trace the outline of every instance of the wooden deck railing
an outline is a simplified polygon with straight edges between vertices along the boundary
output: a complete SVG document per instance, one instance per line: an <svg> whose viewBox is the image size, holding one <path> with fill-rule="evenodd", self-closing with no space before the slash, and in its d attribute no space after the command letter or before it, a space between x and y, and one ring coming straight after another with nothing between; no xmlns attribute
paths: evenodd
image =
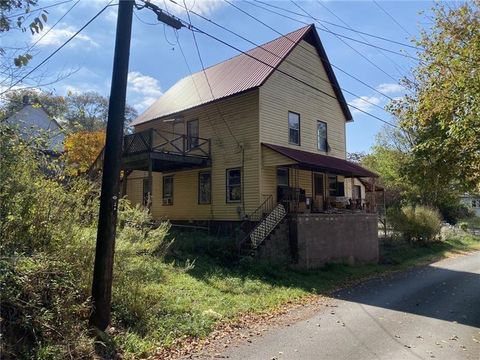
<svg viewBox="0 0 480 360"><path fill-rule="evenodd" d="M188 136L184 134L178 134L151 128L144 131L134 133L125 136L123 144L123 156L129 156L141 153L150 152L159 152L187 156L192 156L205 158L209 158L211 154L211 143L209 139Z"/></svg>

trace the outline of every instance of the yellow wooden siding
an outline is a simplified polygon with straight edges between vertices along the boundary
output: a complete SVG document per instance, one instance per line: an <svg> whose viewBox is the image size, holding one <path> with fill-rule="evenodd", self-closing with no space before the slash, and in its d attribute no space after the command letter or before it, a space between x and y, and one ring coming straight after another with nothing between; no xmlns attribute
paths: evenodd
<svg viewBox="0 0 480 360"><path fill-rule="evenodd" d="M332 98L279 72L275 72L260 89L260 101L259 105L260 117L260 141L317 153L317 121L323 121L327 123L327 132L328 142L331 148L329 155L344 159L346 155L345 144L345 119L340 106L336 98ZM319 57L314 47L303 40L279 67L279 69L335 97L332 85L328 81L327 75ZM288 139L288 111L300 113L300 146L289 144Z"/></svg>
<svg viewBox="0 0 480 360"><path fill-rule="evenodd" d="M345 178L345 196L349 198L353 197L352 196L352 183L351 178ZM365 190L365 186L356 178L354 180L354 185L357 185L361 187L361 198L364 199L365 199L366 194Z"/></svg>
<svg viewBox="0 0 480 360"><path fill-rule="evenodd" d="M212 206L197 204L198 172L206 169L200 169L170 173L174 175L174 204L167 206L162 205L162 173L155 174L153 184L152 197L153 201L152 212L155 218L168 218L172 220L197 220L202 219L225 220L237 220L241 219L238 209L247 214L251 213L258 207L260 200L260 149L258 119L258 89L222 101L186 111L176 116L183 121L175 125L176 133L185 128L187 120L199 119L199 138L211 138L212 176ZM226 168L242 168L243 161L243 190L242 203L226 203ZM140 131L150 128L169 131L173 130L173 122L167 122L156 120L136 126L135 130ZM128 186L128 196L141 192L142 183L137 181L136 185ZM136 201L142 197L135 196ZM240 143L241 147L237 145L236 140Z"/></svg>

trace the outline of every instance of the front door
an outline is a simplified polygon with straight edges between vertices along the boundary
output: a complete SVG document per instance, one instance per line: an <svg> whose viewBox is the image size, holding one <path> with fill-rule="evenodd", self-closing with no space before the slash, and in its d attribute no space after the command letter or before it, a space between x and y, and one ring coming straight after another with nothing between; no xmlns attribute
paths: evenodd
<svg viewBox="0 0 480 360"><path fill-rule="evenodd" d="M316 211L321 211L323 210L324 198L324 174L320 173L315 173L313 174L314 180L314 189L313 210Z"/></svg>

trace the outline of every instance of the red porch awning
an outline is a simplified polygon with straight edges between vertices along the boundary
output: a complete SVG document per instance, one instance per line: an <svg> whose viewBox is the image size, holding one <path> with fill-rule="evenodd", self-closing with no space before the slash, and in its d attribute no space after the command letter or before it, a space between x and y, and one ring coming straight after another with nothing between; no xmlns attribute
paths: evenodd
<svg viewBox="0 0 480 360"><path fill-rule="evenodd" d="M376 173L370 171L352 162L334 157L285 147L266 143L262 143L262 145L288 158L297 162L301 168L312 170L329 172L329 173L351 177L379 177Z"/></svg>

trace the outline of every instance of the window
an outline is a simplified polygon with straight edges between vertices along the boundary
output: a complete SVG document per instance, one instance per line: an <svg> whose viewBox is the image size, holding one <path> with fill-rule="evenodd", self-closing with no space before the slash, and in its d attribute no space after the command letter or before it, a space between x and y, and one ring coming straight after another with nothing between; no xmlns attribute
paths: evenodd
<svg viewBox="0 0 480 360"><path fill-rule="evenodd" d="M342 181L338 181L337 176L335 175L329 175L328 178L328 184L329 196L336 197L341 197L345 196L345 191L344 182Z"/></svg>
<svg viewBox="0 0 480 360"><path fill-rule="evenodd" d="M317 125L317 144L318 150L325 152L328 152L327 133L327 123L318 120Z"/></svg>
<svg viewBox="0 0 480 360"><path fill-rule="evenodd" d="M300 145L300 115L296 113L290 112L288 114L289 140L290 145L291 144Z"/></svg>
<svg viewBox="0 0 480 360"><path fill-rule="evenodd" d="M277 186L289 186L289 173L288 168L277 168Z"/></svg>
<svg viewBox="0 0 480 360"><path fill-rule="evenodd" d="M144 178L146 179L143 179L143 195L142 202L143 206L149 206L149 205L151 198L150 188L149 184L150 182L148 178Z"/></svg>
<svg viewBox="0 0 480 360"><path fill-rule="evenodd" d="M329 192L329 196L336 196L337 188L336 184L337 182L337 177L334 175L329 175L328 178Z"/></svg>
<svg viewBox="0 0 480 360"><path fill-rule="evenodd" d="M163 179L163 205L173 205L173 176L164 176Z"/></svg>
<svg viewBox="0 0 480 360"><path fill-rule="evenodd" d="M209 171L207 172L201 172L199 173L198 184L198 203L201 204L210 204L211 202L211 172Z"/></svg>
<svg viewBox="0 0 480 360"><path fill-rule="evenodd" d="M199 121L197 120L192 120L187 122L187 150L190 150L195 148L198 147L199 141Z"/></svg>
<svg viewBox="0 0 480 360"><path fill-rule="evenodd" d="M238 168L234 169L227 169L227 177L226 181L227 191L227 202L241 202L241 170Z"/></svg>

